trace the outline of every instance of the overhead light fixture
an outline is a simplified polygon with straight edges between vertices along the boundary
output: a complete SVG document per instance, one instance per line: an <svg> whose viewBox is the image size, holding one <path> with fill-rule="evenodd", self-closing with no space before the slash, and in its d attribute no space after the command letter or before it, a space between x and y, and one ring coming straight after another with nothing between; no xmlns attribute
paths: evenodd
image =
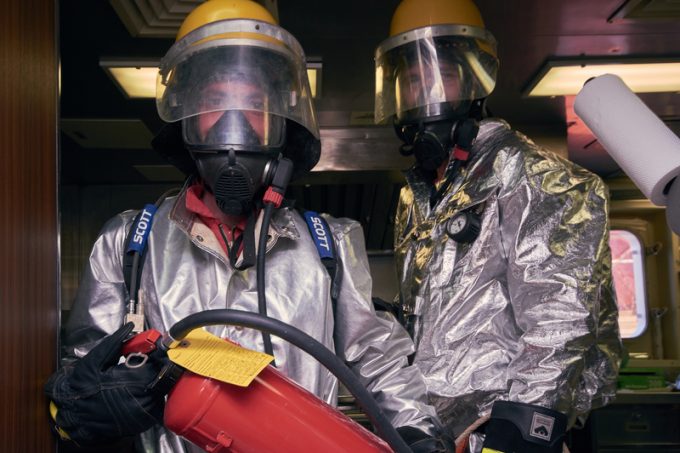
<svg viewBox="0 0 680 453"><path fill-rule="evenodd" d="M135 60L109 59L100 59L100 65L111 78L117 87L124 93L127 98L133 99L156 98L156 79L158 72L159 60ZM321 75L322 65L321 61L318 60L307 63L307 72L310 84L311 93L313 98L319 97L321 92Z"/></svg>
<svg viewBox="0 0 680 453"><path fill-rule="evenodd" d="M158 72L159 60L148 59L142 60L100 59L100 65L111 78L116 86L124 93L127 98L136 99L151 98L155 98L156 92L156 79Z"/></svg>
<svg viewBox="0 0 680 453"><path fill-rule="evenodd" d="M658 92L680 92L680 59L639 59L606 58L602 59L581 59L549 60L523 92L523 96L529 97L574 95L578 94L586 81L592 78L608 73L618 75L632 91L641 93Z"/></svg>
<svg viewBox="0 0 680 453"><path fill-rule="evenodd" d="M322 64L321 60L317 60L311 61L308 60L306 64L308 77L312 98L316 99L321 96L321 82Z"/></svg>
<svg viewBox="0 0 680 453"><path fill-rule="evenodd" d="M680 3L675 0L625 0L607 20L610 23L625 21L652 21L676 21L680 16Z"/></svg>

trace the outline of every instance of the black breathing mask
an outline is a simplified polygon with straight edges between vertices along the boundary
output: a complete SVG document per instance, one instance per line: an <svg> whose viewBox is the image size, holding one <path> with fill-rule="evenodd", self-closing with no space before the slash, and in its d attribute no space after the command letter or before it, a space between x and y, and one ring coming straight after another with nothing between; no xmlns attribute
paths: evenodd
<svg viewBox="0 0 680 453"><path fill-rule="evenodd" d="M422 121L416 124L395 125L396 133L403 144L400 148L400 153L405 156L414 155L419 167L426 171L430 172L434 171L448 158L450 150L454 144L454 133L457 120L446 120L428 122L426 123Z"/></svg>
<svg viewBox="0 0 680 453"><path fill-rule="evenodd" d="M394 118L394 128L398 137L403 143L400 149L400 153L405 156L414 155L418 168L429 174L433 174L449 157L452 149L457 146L467 151L470 150L479 129L479 122L483 116L485 108L485 99L480 99L469 103L464 103L454 108L449 105L437 105L436 114L428 116L422 108L409 112L401 119ZM434 110L432 106L428 106L429 110Z"/></svg>
<svg viewBox="0 0 680 453"><path fill-rule="evenodd" d="M218 207L227 215L242 215L250 213L254 206L254 200L270 182L275 171L283 144L279 142L278 146L263 146L259 137L241 111L226 111L207 133L204 139L199 143L190 135L190 131L195 129L191 123L199 119L191 118L184 120L184 140L195 161L198 172L209 190L214 194Z"/></svg>
<svg viewBox="0 0 680 453"><path fill-rule="evenodd" d="M229 215L237 215L248 214L254 206L253 201L255 197L261 190L270 181L276 166L277 156L259 154L232 150L213 154L203 153L194 153L198 172L209 189L214 194L218 207L225 213Z"/></svg>

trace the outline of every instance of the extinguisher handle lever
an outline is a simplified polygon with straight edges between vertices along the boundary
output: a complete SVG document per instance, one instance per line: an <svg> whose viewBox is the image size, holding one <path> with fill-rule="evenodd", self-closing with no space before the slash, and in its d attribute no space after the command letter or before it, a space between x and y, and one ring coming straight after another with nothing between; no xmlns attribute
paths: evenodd
<svg viewBox="0 0 680 453"><path fill-rule="evenodd" d="M132 368L144 365L149 354L158 349L166 350L162 342L163 335L158 331L154 329L150 329L136 335L125 342L121 350L121 354L126 357L126 365ZM155 393L162 395L166 395L175 384L184 371L182 367L170 361L168 361L153 381L149 384L147 388Z"/></svg>
<svg viewBox="0 0 680 453"><path fill-rule="evenodd" d="M162 335L159 331L152 329L141 332L125 342L121 350L122 356L127 356L133 353L142 354L148 354L157 349L157 343L160 338L161 340Z"/></svg>

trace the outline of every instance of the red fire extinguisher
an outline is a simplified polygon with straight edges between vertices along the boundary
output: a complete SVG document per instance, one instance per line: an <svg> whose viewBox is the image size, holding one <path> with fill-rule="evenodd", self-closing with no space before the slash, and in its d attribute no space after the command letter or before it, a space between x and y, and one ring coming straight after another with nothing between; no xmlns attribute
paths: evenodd
<svg viewBox="0 0 680 453"><path fill-rule="evenodd" d="M247 388L240 387L197 375L186 370L168 395L163 422L167 428L209 452L259 453L322 452L345 452L372 453L392 451L384 441L289 379L269 365L255 379Z"/></svg>
<svg viewBox="0 0 680 453"><path fill-rule="evenodd" d="M164 424L168 429L209 452L258 453L320 452L329 453L351 452L356 453L386 453L394 451L386 442L294 382L270 365L265 368L248 387L241 387L198 375L184 369L168 394L164 415ZM123 355L146 354L155 348L162 336L158 331L148 330L129 340L123 348Z"/></svg>

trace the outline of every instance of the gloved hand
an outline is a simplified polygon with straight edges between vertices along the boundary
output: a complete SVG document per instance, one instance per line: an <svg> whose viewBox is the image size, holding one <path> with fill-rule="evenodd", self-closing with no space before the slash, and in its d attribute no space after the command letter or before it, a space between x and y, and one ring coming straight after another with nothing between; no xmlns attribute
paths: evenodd
<svg viewBox="0 0 680 453"><path fill-rule="evenodd" d="M559 412L539 406L521 403L502 401L496 401L492 407L491 418L487 423L485 429L486 436L483 445L482 453L561 453L566 432L567 417Z"/></svg>
<svg viewBox="0 0 680 453"><path fill-rule="evenodd" d="M136 368L130 368L123 364L118 364L122 345L132 331L134 324L128 323L112 334L106 337L85 356L72 365L63 367L51 376L45 386L45 392L57 408L55 423L59 429L67 434L70 439L81 445L89 445L113 441L140 433L157 424L162 422L165 400L163 394L156 393L149 387L168 360L164 351L156 350L149 354L146 363Z"/></svg>
<svg viewBox="0 0 680 453"><path fill-rule="evenodd" d="M434 437L414 427L405 426L397 428L397 431L407 445L412 449L413 453L452 453L455 449L452 440L444 435L438 437Z"/></svg>

